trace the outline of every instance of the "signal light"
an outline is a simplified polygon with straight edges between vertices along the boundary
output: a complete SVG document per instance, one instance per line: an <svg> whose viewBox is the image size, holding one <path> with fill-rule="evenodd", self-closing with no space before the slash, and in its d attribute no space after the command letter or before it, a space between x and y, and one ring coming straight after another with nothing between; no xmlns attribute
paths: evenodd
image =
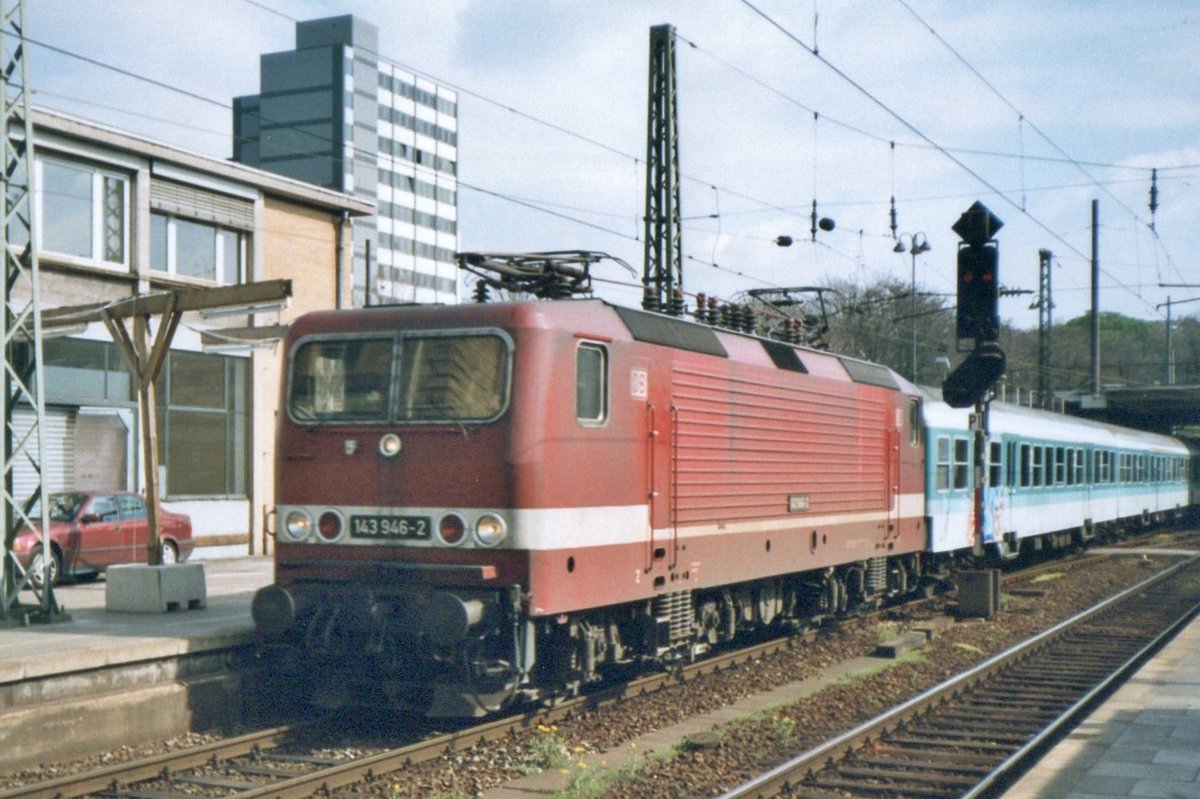
<svg viewBox="0 0 1200 799"><path fill-rule="evenodd" d="M991 341L997 339L999 332L998 299L999 289L997 277L998 249L994 241L982 244L972 244L960 243L958 253L958 300L956 322L958 339L973 339L979 341Z"/></svg>

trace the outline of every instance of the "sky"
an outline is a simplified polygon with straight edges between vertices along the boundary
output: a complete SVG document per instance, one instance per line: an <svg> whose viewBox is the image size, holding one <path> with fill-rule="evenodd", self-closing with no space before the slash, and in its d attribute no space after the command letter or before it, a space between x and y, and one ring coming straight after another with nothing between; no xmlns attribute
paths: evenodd
<svg viewBox="0 0 1200 799"><path fill-rule="evenodd" d="M638 279L616 264L594 268L600 295L621 304L638 305L643 256L649 29L665 23L676 28L684 289L731 299L747 289L821 285L832 279L866 284L890 277L928 292L953 293L958 238L950 226L977 200L999 217L1000 282L1004 288L1029 292L1001 299L1000 316L1020 328L1036 328L1040 249L1052 251L1051 286L1055 323L1078 317L1091 307L1092 201L1097 201L1101 310L1164 321L1169 297L1175 318L1200 311L1200 218L1200 5L1191 0L840 0L606 0L59 0L26 0L33 102L217 158L231 157L231 98L257 92L259 55L293 48L295 21L350 13L380 27L380 51L388 60L459 91L459 250L468 251L598 250L620 258L637 270ZM896 252L888 211L894 196L899 241L923 237L932 249L918 256ZM813 201L835 229L809 232ZM1152 169L1157 169L1157 211L1149 210ZM796 242L785 249L774 242L785 234Z"/></svg>

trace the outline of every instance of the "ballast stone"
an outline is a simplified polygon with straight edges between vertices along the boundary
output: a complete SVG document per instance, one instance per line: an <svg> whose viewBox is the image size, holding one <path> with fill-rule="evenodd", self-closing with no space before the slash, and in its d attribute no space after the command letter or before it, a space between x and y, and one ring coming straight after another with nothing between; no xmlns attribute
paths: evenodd
<svg viewBox="0 0 1200 799"><path fill-rule="evenodd" d="M206 587L203 563L179 563L166 565L126 564L109 567L106 572L106 611L145 613L159 613L183 610L203 609L206 605Z"/></svg>

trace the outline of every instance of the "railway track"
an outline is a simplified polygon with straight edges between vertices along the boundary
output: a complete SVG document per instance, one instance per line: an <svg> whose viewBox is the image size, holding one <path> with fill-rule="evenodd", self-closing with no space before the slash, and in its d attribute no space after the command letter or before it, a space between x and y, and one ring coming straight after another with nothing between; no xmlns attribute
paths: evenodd
<svg viewBox="0 0 1200 799"><path fill-rule="evenodd" d="M1029 766L1039 753L1133 671L1200 611L1200 559L1191 558L1155 576L944 683L845 734L791 760L723 795L720 799L760 799L779 796L797 799L980 799L994 795Z"/></svg>
<svg viewBox="0 0 1200 799"><path fill-rule="evenodd" d="M330 792L485 742L501 741L520 731L557 723L574 714L632 697L648 694L670 683L684 682L710 673L730 669L801 645L810 634L765 642L682 667L672 672L652 674L613 688L563 702L552 708L513 716L456 731L413 740L400 747L364 753L332 755L306 742L323 739L320 720L276 727L222 741L25 786L0 793L0 799L97 796L128 799L186 795L207 790L231 797L307 797L318 791ZM1027 576L1049 566L1043 565L1013 575Z"/></svg>
<svg viewBox="0 0 1200 799"><path fill-rule="evenodd" d="M307 797L319 790L329 791L484 742L501 740L518 731L555 723L575 713L651 692L667 684L697 678L802 645L804 635L768 641L682 667L674 671L648 675L615 687L562 702L553 707L500 719L456 731L429 737L400 747L358 757L335 758L313 753L302 741L321 737L322 720L284 725L217 742L92 771L0 791L0 799L68 799L86 796L125 799L187 795L199 789L220 790L222 796L241 799Z"/></svg>

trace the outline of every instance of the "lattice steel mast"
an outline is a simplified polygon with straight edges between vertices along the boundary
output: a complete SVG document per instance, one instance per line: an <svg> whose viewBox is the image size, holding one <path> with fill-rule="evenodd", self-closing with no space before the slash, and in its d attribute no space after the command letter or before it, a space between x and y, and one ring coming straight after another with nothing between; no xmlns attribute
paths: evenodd
<svg viewBox="0 0 1200 799"><path fill-rule="evenodd" d="M29 105L29 71L25 53L23 0L4 0L0 52L3 67L0 82L4 127L2 138L3 190L0 194L3 215L0 238L4 255L3 311L0 332L4 363L3 395L4 447L2 503L4 510L4 543L0 600L0 622L46 621L64 618L55 600L50 578L48 503L43 501L42 465L45 461L41 301L39 288L34 186L33 128ZM40 602L35 606L19 603L20 590L32 586L31 575L24 573L11 552L18 532L32 521L41 522L42 589L34 592ZM15 497L14 474L18 466L29 466L36 481L29 497ZM17 409L25 404L34 412L31 428L16 424ZM31 520L30 512L36 502L41 512Z"/></svg>
<svg viewBox="0 0 1200 799"><path fill-rule="evenodd" d="M669 24L650 28L648 125L646 185L644 289L643 307L649 310L659 310L681 316L685 308L682 293L682 256L680 198L679 139L675 69L675 28Z"/></svg>

